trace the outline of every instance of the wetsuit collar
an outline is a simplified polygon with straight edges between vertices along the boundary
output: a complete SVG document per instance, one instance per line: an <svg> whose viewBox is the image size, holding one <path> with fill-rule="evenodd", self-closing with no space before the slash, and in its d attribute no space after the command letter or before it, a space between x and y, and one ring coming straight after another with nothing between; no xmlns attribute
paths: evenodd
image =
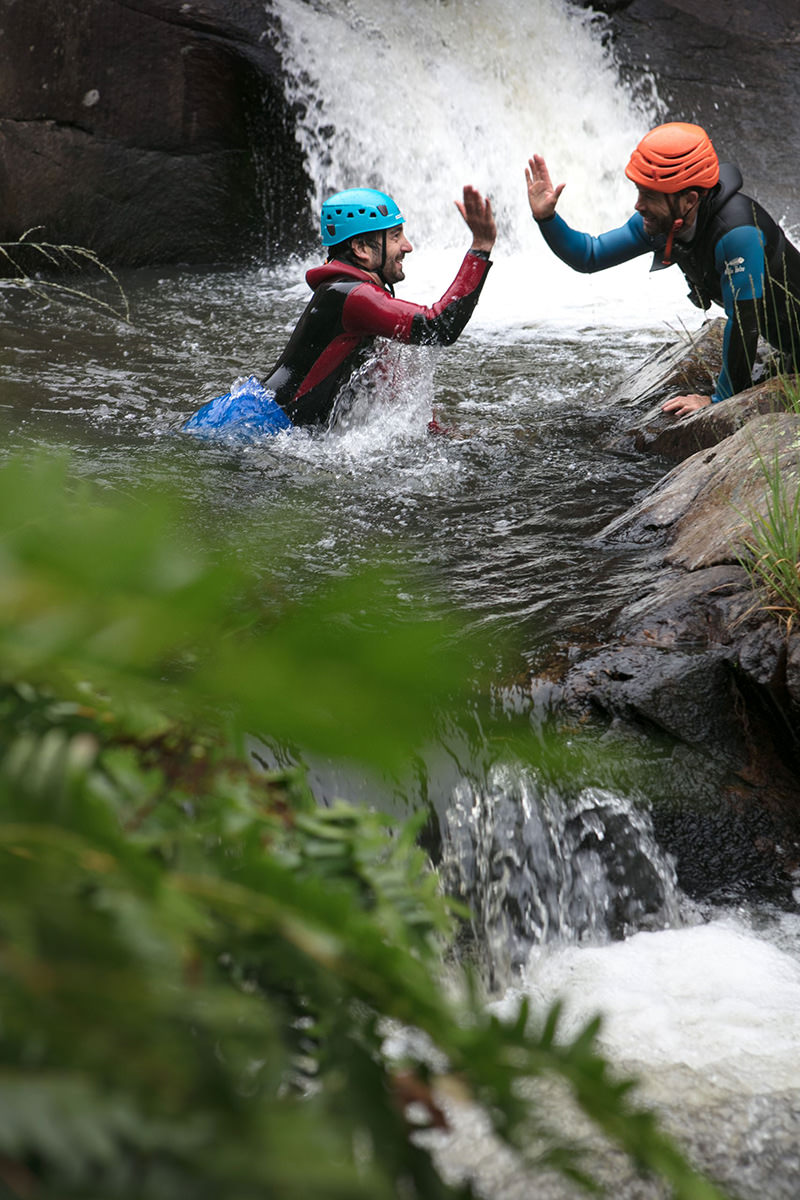
<svg viewBox="0 0 800 1200"><path fill-rule="evenodd" d="M704 228L712 218L734 194L740 191L743 184L743 179L739 168L733 164L723 162L720 166L720 176L718 184L702 199L699 208L696 230Z"/></svg>
<svg viewBox="0 0 800 1200"><path fill-rule="evenodd" d="M741 190L743 183L742 175L738 167L729 163L721 163L720 168L720 178L716 188L712 191L708 197L712 211L715 212L727 202L733 194Z"/></svg>
<svg viewBox="0 0 800 1200"><path fill-rule="evenodd" d="M320 266L309 269L306 274L306 280L313 291L322 284L330 282L335 279L347 278L371 283L375 286L381 286L376 280L374 275L340 259L335 259Z"/></svg>

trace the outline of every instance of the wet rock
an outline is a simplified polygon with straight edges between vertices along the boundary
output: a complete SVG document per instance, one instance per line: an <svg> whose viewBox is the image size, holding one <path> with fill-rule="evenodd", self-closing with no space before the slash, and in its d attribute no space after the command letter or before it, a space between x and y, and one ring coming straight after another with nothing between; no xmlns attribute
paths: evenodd
<svg viewBox="0 0 800 1200"><path fill-rule="evenodd" d="M663 345L604 397L604 404L617 410L638 409L636 415L625 415L608 444L610 449L649 453L680 461L699 451L714 446L743 427L756 415L786 410L785 390L781 380L769 374L775 369L773 351L764 343L760 342L754 376L765 378L751 389L681 419L661 410L663 401L680 394L711 394L722 364L722 340L726 323L724 318L716 318L694 333L683 332L672 342Z"/></svg>
<svg viewBox="0 0 800 1200"><path fill-rule="evenodd" d="M532 771L503 767L492 771L483 787L460 781L443 821L440 872L447 893L461 900L470 911L470 930L463 930L464 947L483 968L492 988L503 988L526 965L533 947L556 941L603 941L610 936L621 939L635 930L667 928L679 918L674 869L654 840L649 817L627 800L598 788L587 788L570 797L550 787Z"/></svg>
<svg viewBox="0 0 800 1200"><path fill-rule="evenodd" d="M720 403L699 410L688 417L678 420L673 415L661 412L660 407L644 419L643 428L630 430L629 435L635 448L653 454L657 454L679 461L698 451L714 446L743 427L755 416L785 410L783 385L777 380L773 380L749 389Z"/></svg>
<svg viewBox="0 0 800 1200"><path fill-rule="evenodd" d="M608 716L646 722L691 745L712 745L727 751L732 761L742 762L741 729L737 714L737 696L731 685L728 655L723 652L693 654L652 645L621 645L590 657L568 676L565 682L564 699L570 706L590 704L592 708Z"/></svg>
<svg viewBox="0 0 800 1200"><path fill-rule="evenodd" d="M737 643L738 665L742 673L756 685L778 695L786 686L787 645L789 640L776 622L760 623Z"/></svg>
<svg viewBox="0 0 800 1200"><path fill-rule="evenodd" d="M636 641L669 649L702 648L709 644L727 645L737 636L736 631L753 609L753 594L744 567L723 564L692 571L662 568L653 577L645 591L625 608L618 618L614 631L629 643Z"/></svg>
<svg viewBox="0 0 800 1200"><path fill-rule="evenodd" d="M759 887L785 887L800 860L800 631L780 625L751 584L745 565L753 520L767 520L775 497L767 475L778 475L789 512L800 485L800 414L785 409L780 382L771 380L680 421L660 411L663 396L697 376L719 337L721 322L705 327L697 341L683 336L661 350L617 389L611 401L640 411L635 420L625 411L624 432L616 445L669 455L680 460L660 481L597 536L599 546L647 546L642 589L616 617L604 646L577 654L556 689L551 682L550 703L564 712L609 722L618 732L640 728L658 732L688 754L673 754L658 789L665 802L653 816L660 837L677 858L680 884L695 895L725 892L745 880Z"/></svg>
<svg viewBox="0 0 800 1200"><path fill-rule="evenodd" d="M697 332L682 331L655 351L618 383L604 399L604 403L617 408L647 408L660 417L663 424L674 423L674 419L661 413L660 403L676 394L699 393L710 393L722 362L722 343L725 325L725 318L717 318L706 323Z"/></svg>
<svg viewBox="0 0 800 1200"><path fill-rule="evenodd" d="M789 697L790 715L800 725L800 637L794 637L790 641L787 651L785 672L786 676L786 685Z"/></svg>
<svg viewBox="0 0 800 1200"><path fill-rule="evenodd" d="M607 27L623 79L646 100L652 101L653 82L658 93L661 120L696 121L707 128L723 160L738 162L745 179L745 191L761 201L774 216L796 226L800 218L795 162L785 149L793 144L800 119L800 59L796 53L800 29L800 11L795 0L754 0L746 4L732 4L725 0L584 0L586 6L608 12Z"/></svg>
<svg viewBox="0 0 800 1200"><path fill-rule="evenodd" d="M168 262L219 262L258 256L287 237L295 248L305 226L307 180L290 113L286 111L272 19L261 0L135 0L39 0L34 4L4 4L1 37L4 69L0 73L0 241L13 241L33 227L43 226L46 241L88 246L110 265Z"/></svg>
<svg viewBox="0 0 800 1200"><path fill-rule="evenodd" d="M607 544L668 544L663 561L691 570L728 562L737 562L744 553L752 518L767 518L769 497L766 472L779 470L790 503L798 485L798 465L800 450L800 416L785 411L758 416L712 447L695 453L671 471L629 511L623 514L601 532L598 541Z"/></svg>
<svg viewBox="0 0 800 1200"><path fill-rule="evenodd" d="M561 711L609 724L619 745L626 747L632 730L644 730L651 750L662 736L666 744L642 777L656 780L652 813L655 830L664 848L675 856L679 883L690 896L730 899L751 887L788 896L800 857L800 759L787 682L790 647L785 633L774 620L764 623L753 610L752 591L723 567L699 572L664 573L652 582L650 593L624 612L612 633L618 639L575 665L562 680Z"/></svg>

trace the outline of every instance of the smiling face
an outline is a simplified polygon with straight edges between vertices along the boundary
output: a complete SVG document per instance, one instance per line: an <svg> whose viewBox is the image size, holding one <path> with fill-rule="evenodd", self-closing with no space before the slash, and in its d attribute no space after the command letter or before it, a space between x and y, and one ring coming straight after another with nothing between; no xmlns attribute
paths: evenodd
<svg viewBox="0 0 800 1200"><path fill-rule="evenodd" d="M406 254L411 253L413 248L404 233L404 228L401 224L386 232L386 259L383 269L383 275L387 282L393 284L404 279L403 260Z"/></svg>
<svg viewBox="0 0 800 1200"><path fill-rule="evenodd" d="M645 232L650 237L668 233L672 226L674 218L665 194L638 187L635 209L642 217Z"/></svg>
<svg viewBox="0 0 800 1200"><path fill-rule="evenodd" d="M638 186L637 191L637 200L634 208L642 217L645 233L651 237L669 234L676 219L681 218L687 226L692 224L700 193L694 189L670 195Z"/></svg>
<svg viewBox="0 0 800 1200"><path fill-rule="evenodd" d="M381 272L385 282L392 285L404 279L403 261L406 254L411 253L413 248L405 235L403 225L398 225L386 231L386 255L383 263L383 233L378 233L366 238L353 238L351 244L354 257L361 268L372 273Z"/></svg>

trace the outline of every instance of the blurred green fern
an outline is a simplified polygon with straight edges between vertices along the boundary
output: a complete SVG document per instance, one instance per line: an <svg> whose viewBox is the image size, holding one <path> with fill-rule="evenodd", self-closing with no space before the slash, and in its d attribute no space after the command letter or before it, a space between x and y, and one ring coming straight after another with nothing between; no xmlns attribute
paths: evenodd
<svg viewBox="0 0 800 1200"><path fill-rule="evenodd" d="M583 1110L643 1168L659 1172L685 1200L711 1200L721 1194L691 1169L597 1052L594 1024L572 1041L558 1038L558 1010L533 1021L525 1006L509 1021L488 1015L474 980L465 972L459 1001L442 985L442 954L452 935L453 913L416 841L421 816L403 824L341 802L318 809L301 770L265 773L242 750L247 733L273 734L310 753L333 754L376 770L400 770L429 736L439 707L466 695L465 667L445 622L410 625L389 617L379 569L297 606L275 597L247 568L248 555L195 542L171 502L147 493L116 502L75 485L64 462L11 463L0 472L0 1155L0 1192L43 1200L257 1198L340 1200L468 1196L442 1180L427 1149L408 1136L402 1080L413 1079L431 1123L439 1123L429 1054L410 1050L402 1072L385 1047L387 1019L423 1031L445 1068L487 1112L498 1135L525 1156L535 1135L546 1140L541 1161L593 1186L567 1131L548 1132L520 1085L539 1074L566 1081Z"/></svg>

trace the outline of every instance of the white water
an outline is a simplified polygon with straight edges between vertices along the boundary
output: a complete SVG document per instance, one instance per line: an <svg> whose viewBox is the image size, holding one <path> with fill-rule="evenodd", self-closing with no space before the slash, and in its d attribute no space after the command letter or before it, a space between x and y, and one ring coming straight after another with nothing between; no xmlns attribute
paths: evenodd
<svg viewBox="0 0 800 1200"><path fill-rule="evenodd" d="M685 298L686 286L677 269L650 277L646 258L594 277L577 276L550 256L529 215L522 170L533 151L544 153L556 181L568 181L559 209L569 222L594 234L626 220L634 197L623 170L632 146L658 116L633 104L618 85L613 66L586 18L570 15L558 0L403 0L330 0L326 4L272 0L283 27L285 61L294 80L291 97L306 109L298 130L314 185L313 206L332 191L362 183L392 193L405 213L407 233L416 246L402 294L418 301L432 300L449 281L467 237L452 203L468 181L492 196L500 232L493 270L466 337L485 340L491 351L493 329L536 348L537 331L548 329L589 341L611 326L651 334L654 329L696 328L702 318ZM522 980L507 993L502 1005L515 1005L520 988L542 1003L565 996L568 1022L575 1025L600 1010L605 1016L603 1043L629 1069L643 1076L654 1100L677 1112L687 1099L675 1090L673 1071L686 1070L699 1107L713 1095L735 1099L800 1089L800 920L764 912L756 925L744 914L714 913L605 945L548 947L535 953ZM775 1182L771 1194L757 1178L747 1195L791 1196L792 1182ZM759 1155L755 1115L746 1132L750 1157ZM708 1136L725 1146L725 1121ZM509 1192L487 1184L492 1196Z"/></svg>
<svg viewBox="0 0 800 1200"><path fill-rule="evenodd" d="M636 194L623 172L632 148L656 118L655 100L648 111L633 104L617 83L616 70L585 13L570 15L561 0L438 0L329 0L323 5L297 0L271 0L283 28L282 53L289 72L289 98L305 112L297 128L312 180L314 214L325 196L349 186L374 186L395 196L406 218L406 230L415 248L400 295L425 303L439 295L451 278L469 238L453 203L468 182L492 198L499 231L492 272L470 329L520 326L522 337L539 328L571 329L607 325L664 329L678 318L694 329L702 318L686 299L686 287L677 269L650 277L647 258L592 277L575 275L548 251L529 213L524 176L527 159L535 152L545 155L555 181L567 183L558 209L571 224L595 234L626 221Z"/></svg>
<svg viewBox="0 0 800 1200"><path fill-rule="evenodd" d="M600 948L567 947L534 953L520 989L510 989L492 1010L507 1017L515 1013L522 993L530 997L535 1008L563 999L562 1030L573 1035L599 1010L604 1015L599 1041L618 1069L637 1078L636 1100L659 1111L668 1133L733 1197L756 1200L795 1200L800 1192L800 962L797 951L800 920L795 914L776 917L769 932L754 929L747 913L718 914L713 921L658 933L639 933L625 941ZM445 1093L444 1106L453 1131L446 1137L428 1138L446 1177L455 1182L473 1178L481 1195L503 1200L577 1200L586 1193L551 1174L529 1174L513 1155L498 1145L482 1112ZM617 1200L667 1200L664 1188L626 1171L559 1091L540 1084L530 1087L531 1096L550 1120L583 1143L589 1154L587 1164Z"/></svg>
<svg viewBox="0 0 800 1200"><path fill-rule="evenodd" d="M800 1087L800 919L791 915L777 916L768 941L742 914L728 913L702 924L656 933L641 932L623 942L592 949L567 948L547 955L536 953L530 961L525 980L525 991L546 1004L560 994L565 1000L565 1029L576 1030L599 1009L607 1014L601 1039L618 1060L646 1067L651 1081L663 1067L681 1063L707 1084L749 1094Z"/></svg>

